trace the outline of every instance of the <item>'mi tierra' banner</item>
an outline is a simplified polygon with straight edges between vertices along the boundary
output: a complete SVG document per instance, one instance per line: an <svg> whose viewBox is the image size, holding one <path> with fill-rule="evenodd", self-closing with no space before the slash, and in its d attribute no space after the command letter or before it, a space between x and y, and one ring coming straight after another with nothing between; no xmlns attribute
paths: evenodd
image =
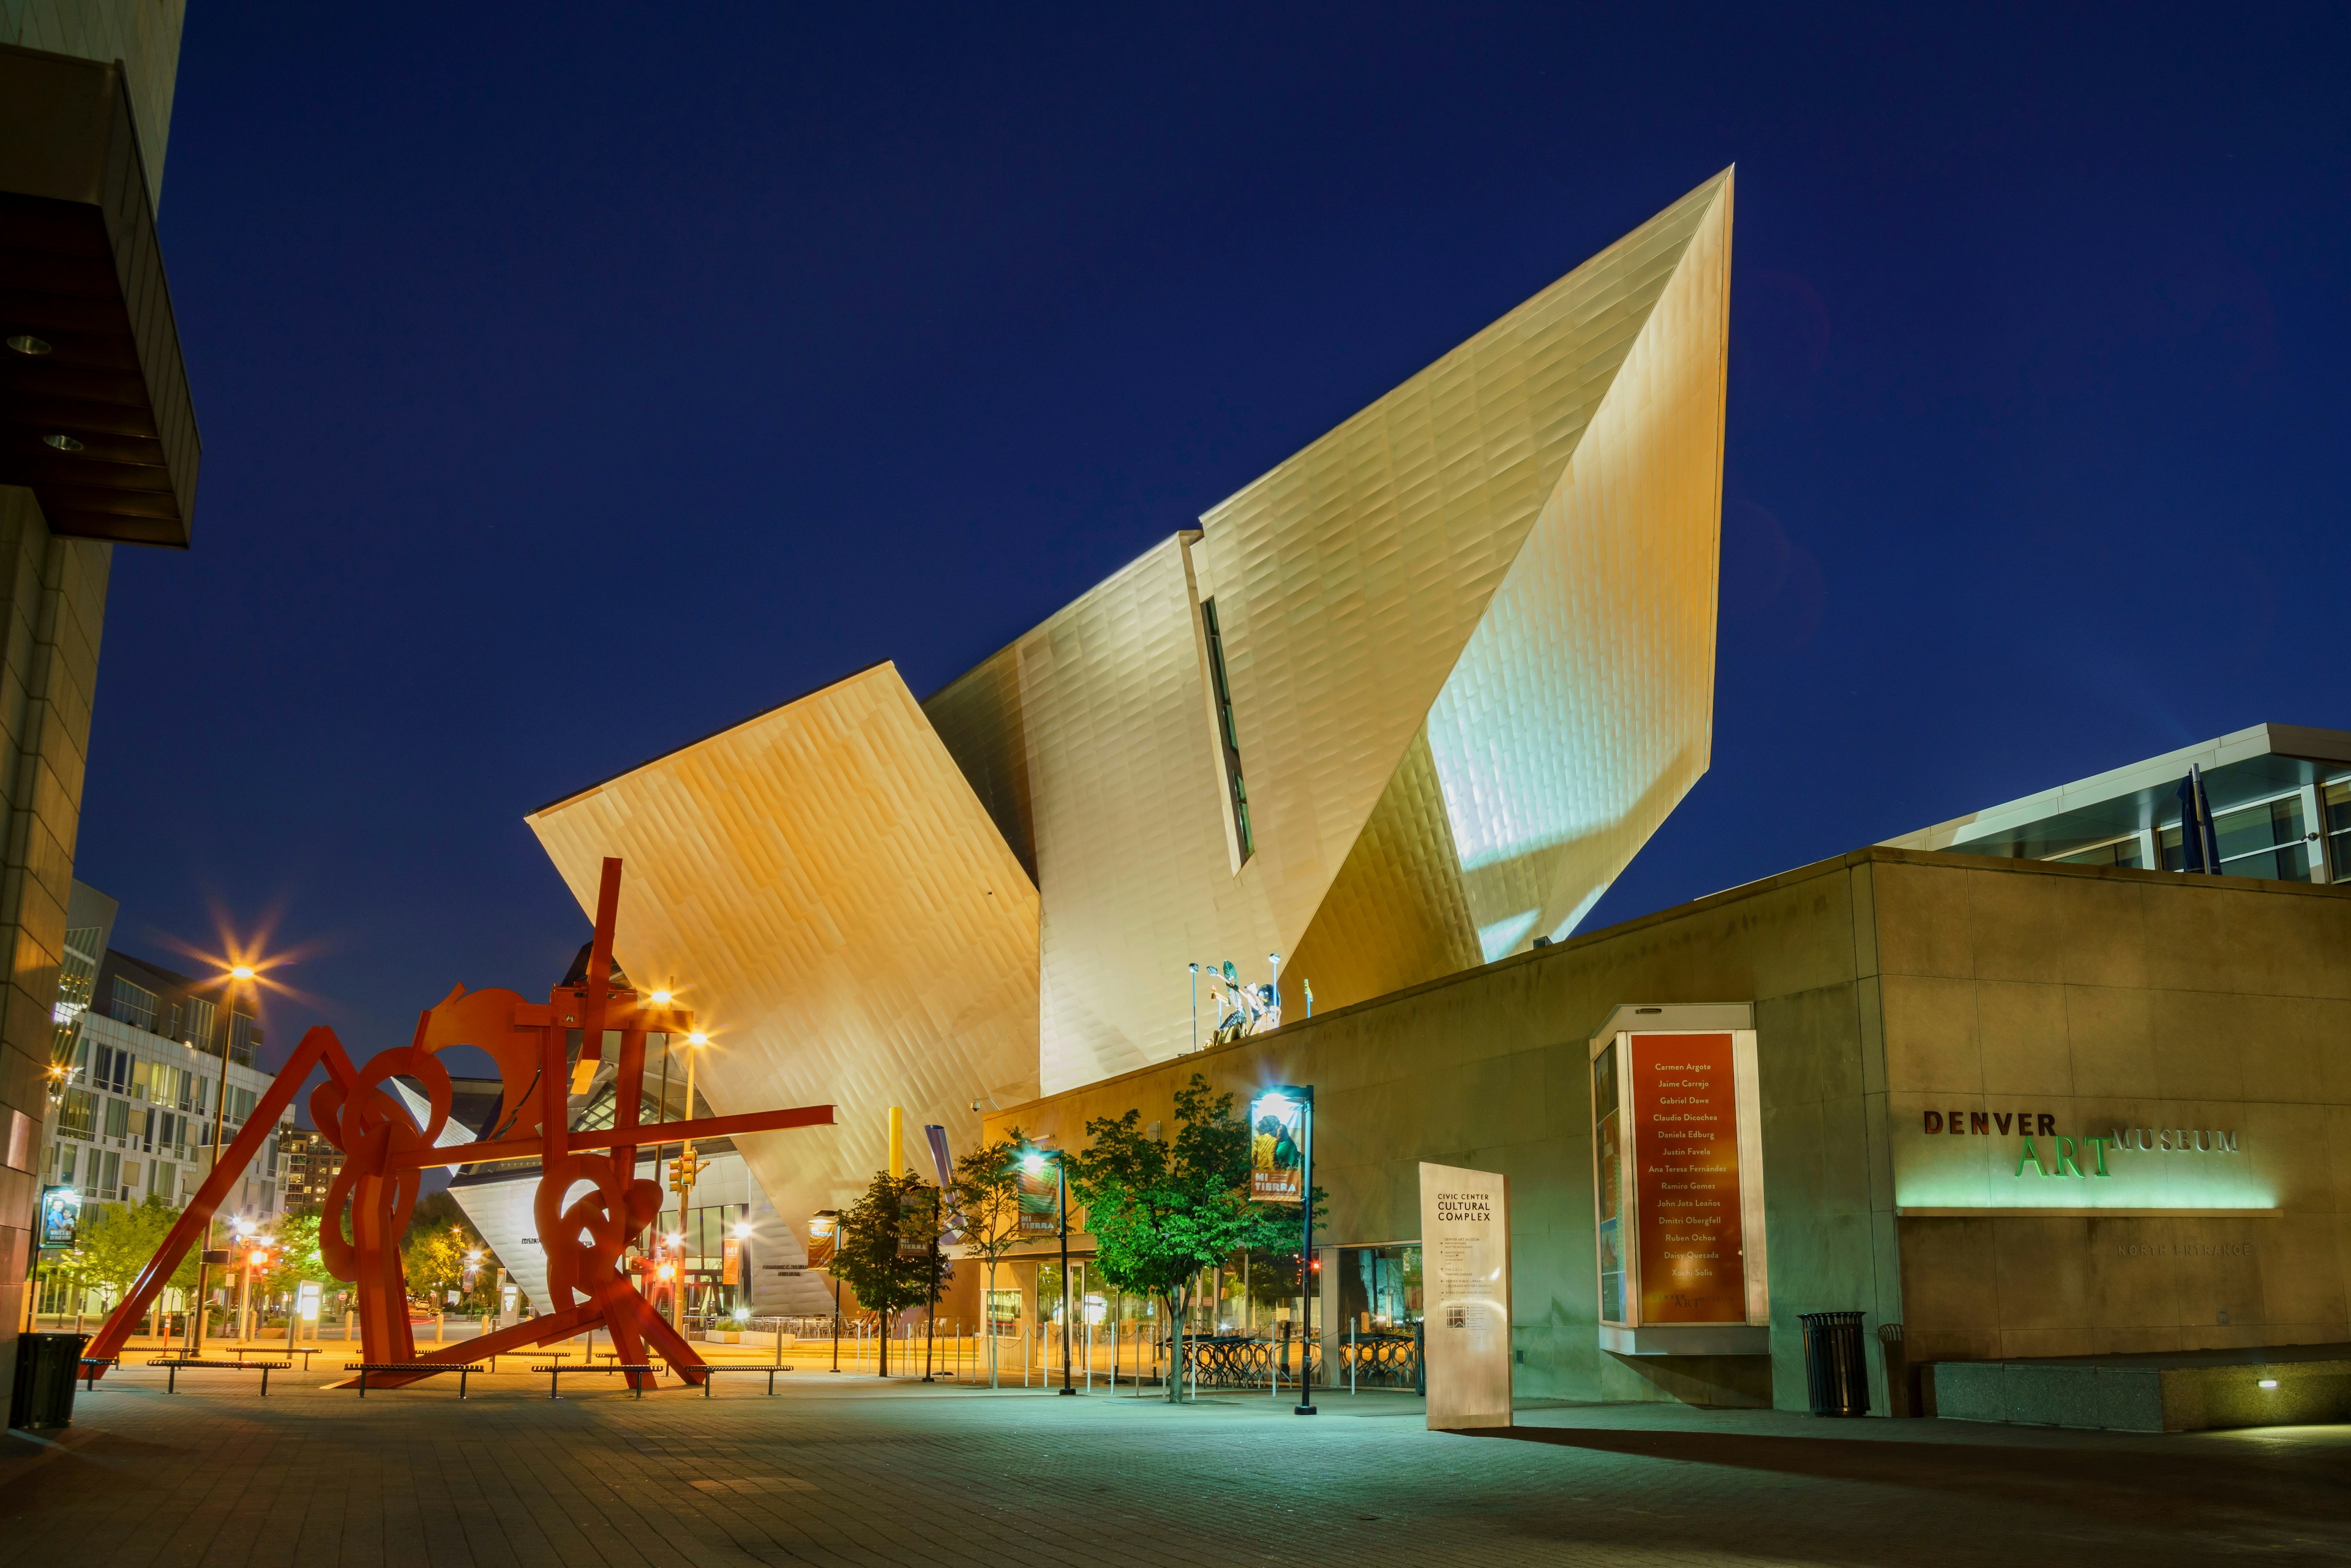
<svg viewBox="0 0 2351 1568"><path fill-rule="evenodd" d="M2034 1211L2166 1214L2234 1213L2274 1209L2277 1197L2259 1166L2241 1105L2222 1103L2114 1102L2059 1097L1896 1094L1889 1097L1896 1207L1906 1215Z"/></svg>

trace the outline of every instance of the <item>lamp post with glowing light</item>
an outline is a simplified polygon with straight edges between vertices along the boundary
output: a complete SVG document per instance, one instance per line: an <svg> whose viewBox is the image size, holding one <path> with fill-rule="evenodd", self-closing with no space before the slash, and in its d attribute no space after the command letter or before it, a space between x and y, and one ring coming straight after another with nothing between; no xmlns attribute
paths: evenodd
<svg viewBox="0 0 2351 1568"><path fill-rule="evenodd" d="M679 1198L677 1234L671 1239L676 1254L675 1282L673 1292L673 1322L683 1333L684 1329L685 1255L682 1248L688 1227L691 1193L698 1170L692 1140L682 1140L680 1156L675 1167L676 1184ZM709 1043L706 1033L695 1030L688 1035L686 1100L684 1118L689 1121L695 1116L695 1083L698 1050ZM653 994L658 1001L667 994L658 991Z"/></svg>
<svg viewBox="0 0 2351 1568"><path fill-rule="evenodd" d="M1063 1384L1057 1393L1065 1396L1074 1396L1071 1370L1071 1315L1070 1304L1071 1286L1067 1200L1069 1191L1061 1150L1031 1150L1022 1157L1031 1177L1040 1174L1046 1161L1050 1160L1057 1172L1060 1250L1060 1294L1062 1321L1061 1351Z"/></svg>
<svg viewBox="0 0 2351 1568"><path fill-rule="evenodd" d="M216 1168L221 1159L225 1131L225 1106L229 1089L228 1073L236 987L253 982L256 971L249 965L236 964L229 967L224 998L223 1032L220 1040L220 1069L215 1103L215 1119L207 1173ZM186 1344L191 1354L202 1354L204 1318L209 1294L209 1270L215 1257L214 1218L207 1216L204 1249L200 1255L195 1301L189 1317Z"/></svg>

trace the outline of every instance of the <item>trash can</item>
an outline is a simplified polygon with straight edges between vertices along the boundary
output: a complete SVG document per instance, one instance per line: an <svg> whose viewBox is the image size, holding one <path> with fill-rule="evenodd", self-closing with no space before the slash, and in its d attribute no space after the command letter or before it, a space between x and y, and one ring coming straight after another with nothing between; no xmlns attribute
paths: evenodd
<svg viewBox="0 0 2351 1568"><path fill-rule="evenodd" d="M26 1333L19 1334L16 1366L11 1398L9 1426L14 1428L33 1430L66 1427L70 1424L79 1359L89 1336L71 1333Z"/></svg>
<svg viewBox="0 0 2351 1568"><path fill-rule="evenodd" d="M1799 1314L1802 1327L1811 1413L1815 1416L1865 1416L1869 1409L1867 1371L1863 1335L1863 1312L1852 1311Z"/></svg>

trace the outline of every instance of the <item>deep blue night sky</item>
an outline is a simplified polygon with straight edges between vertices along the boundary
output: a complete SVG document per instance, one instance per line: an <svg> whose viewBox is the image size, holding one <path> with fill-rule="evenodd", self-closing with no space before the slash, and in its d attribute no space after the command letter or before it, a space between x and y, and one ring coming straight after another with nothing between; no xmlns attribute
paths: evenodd
<svg viewBox="0 0 2351 1568"><path fill-rule="evenodd" d="M1647 7L1207 7L955 10L229 6L198 1L189 15L161 217L205 448L193 552L117 552L78 872L124 903L115 944L166 960L223 917L306 950L268 1019L274 1058L323 1018L360 1053L396 1043L450 984L550 984L587 926L520 820L526 810L871 661L891 657L925 695L1729 162L1739 164L1721 630L1713 769L1593 915L1586 929L2264 719L2351 727L2344 486L2351 110L2340 9L1941 15L1876 6L1802 22Z"/></svg>

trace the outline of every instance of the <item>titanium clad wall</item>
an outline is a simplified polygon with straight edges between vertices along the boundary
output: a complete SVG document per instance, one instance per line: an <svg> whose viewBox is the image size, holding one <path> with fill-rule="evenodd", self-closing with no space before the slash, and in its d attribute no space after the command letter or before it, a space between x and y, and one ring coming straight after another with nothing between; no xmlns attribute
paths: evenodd
<svg viewBox="0 0 2351 1568"><path fill-rule="evenodd" d="M1048 1093L1175 1056L1193 1040L1187 961L1230 961L1261 982L1269 951L1284 952L1285 1001L1295 1015L1310 979L1322 1007L1342 1005L1447 974L1573 925L1708 760L1731 183L1727 171L1205 516L1202 535L1171 540L933 697L925 710L1010 841L1032 844L1041 905L1040 1081ZM1214 598L1222 632L1257 852L1236 875L1196 602Z"/></svg>
<svg viewBox="0 0 2351 1568"><path fill-rule="evenodd" d="M603 856L625 861L615 956L638 987L673 987L711 1034L696 1084L716 1114L831 1102L839 1124L737 1139L754 1176L797 1238L814 1209L844 1206L887 1161L886 1108L906 1110L910 1165L918 1169L921 1125L944 1124L955 1147L968 1147L978 1124L975 1098L1014 1103L1037 1092L1038 907L1034 890L892 665L879 665L534 814L528 821L583 908L591 912Z"/></svg>
<svg viewBox="0 0 2351 1568"><path fill-rule="evenodd" d="M1707 768L1710 755L1731 196L1727 186L1704 214L1677 267L1428 716L1427 730L1484 960L1522 949L1534 935L1567 936Z"/></svg>
<svg viewBox="0 0 2351 1568"><path fill-rule="evenodd" d="M1729 195L1728 172L1690 194L1207 515L1196 557L1204 589L1217 596L1259 838L1258 876L1280 929L1293 940L1305 930L1374 804L1431 709L1699 228Z"/></svg>
<svg viewBox="0 0 2351 1568"><path fill-rule="evenodd" d="M1168 540L928 701L926 713L982 796L1025 802L1033 828L1041 904L1040 1076L1046 1085L1081 1082L1164 1059L1191 1041L1186 961L1255 956L1258 978L1277 938L1249 880L1230 875L1223 790L1210 725L1193 596L1182 535Z"/></svg>

